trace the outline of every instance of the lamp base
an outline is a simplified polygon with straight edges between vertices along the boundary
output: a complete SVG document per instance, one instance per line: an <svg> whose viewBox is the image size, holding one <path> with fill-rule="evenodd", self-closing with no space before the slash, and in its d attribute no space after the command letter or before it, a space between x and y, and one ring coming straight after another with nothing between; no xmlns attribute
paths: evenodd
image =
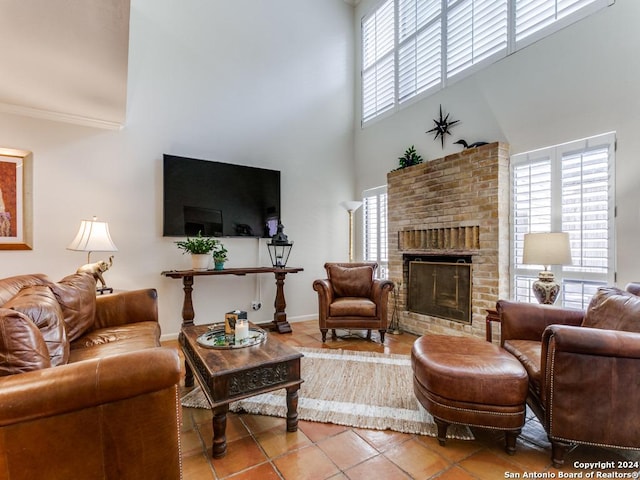
<svg viewBox="0 0 640 480"><path fill-rule="evenodd" d="M553 273L548 271L541 271L537 280L532 284L532 288L534 295L540 304L550 305L554 304L560 291L560 285L555 281Z"/></svg>

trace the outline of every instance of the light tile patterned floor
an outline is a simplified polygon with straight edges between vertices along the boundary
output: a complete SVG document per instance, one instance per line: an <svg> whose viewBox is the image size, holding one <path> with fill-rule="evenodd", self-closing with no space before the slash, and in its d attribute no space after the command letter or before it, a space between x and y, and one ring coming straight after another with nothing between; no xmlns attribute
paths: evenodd
<svg viewBox="0 0 640 480"><path fill-rule="evenodd" d="M524 474L547 474L547 478L559 478L559 472L551 466L549 445L542 427L534 417L530 416L517 443L517 453L511 457L504 452L504 437L500 432L474 429L476 441L448 440L445 447L440 446L435 438L387 431L367 430L314 422L300 421L298 432L286 433L285 419L248 414L229 414L227 428L228 454L222 459L211 459L212 430L210 410L184 408L182 433L183 471L185 480L225 479L242 480L320 480L328 479L373 480L440 479L445 480L525 478ZM376 333L372 342L354 337L333 340L329 338L323 346L316 321L292 323L293 334L278 335L278 339L290 345L317 348L338 348L362 351L408 354L417 336L405 333L398 335L387 334L383 346ZM620 452L584 446L580 446L569 453L563 474L578 473L586 474L588 470L573 467L574 462L624 460ZM177 342L166 343L177 348Z"/></svg>

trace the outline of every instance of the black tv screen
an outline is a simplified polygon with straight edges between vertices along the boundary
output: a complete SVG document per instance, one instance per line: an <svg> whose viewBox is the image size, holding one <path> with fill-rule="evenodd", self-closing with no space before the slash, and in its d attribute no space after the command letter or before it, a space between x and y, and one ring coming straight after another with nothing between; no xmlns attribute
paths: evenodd
<svg viewBox="0 0 640 480"><path fill-rule="evenodd" d="M200 232L205 236L232 236L270 237L275 234L280 217L280 171L163 154L163 236L195 236Z"/></svg>

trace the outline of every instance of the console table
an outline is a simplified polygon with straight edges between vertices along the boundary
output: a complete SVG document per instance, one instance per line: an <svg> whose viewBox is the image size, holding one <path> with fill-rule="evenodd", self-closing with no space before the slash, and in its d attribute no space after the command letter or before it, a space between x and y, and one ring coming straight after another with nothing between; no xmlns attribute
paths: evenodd
<svg viewBox="0 0 640 480"><path fill-rule="evenodd" d="M287 274L303 271L303 268L293 267L286 267L282 268L272 267L249 267L247 268L226 268L222 270L205 270L201 271L193 270L177 270L163 271L161 274L167 277L177 279L182 279L184 294L184 299L182 311L183 327L194 324L193 320L195 316L192 300L192 294L194 281L194 277L199 276L209 276L232 275L243 276L249 274L271 273L275 275L276 283L276 296L274 304L275 309L273 322L268 325L260 325L261 327L275 330L279 333L288 333L292 332L291 327L287 320L285 309L286 305L284 293L284 281Z"/></svg>

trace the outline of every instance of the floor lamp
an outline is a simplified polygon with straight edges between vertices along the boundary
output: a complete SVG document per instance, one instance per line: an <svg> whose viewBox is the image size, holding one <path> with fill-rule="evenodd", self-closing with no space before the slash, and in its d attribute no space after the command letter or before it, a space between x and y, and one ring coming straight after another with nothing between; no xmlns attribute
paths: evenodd
<svg viewBox="0 0 640 480"><path fill-rule="evenodd" d="M362 201L344 201L339 204L348 211L349 219L349 262L353 262L353 213L362 205Z"/></svg>

